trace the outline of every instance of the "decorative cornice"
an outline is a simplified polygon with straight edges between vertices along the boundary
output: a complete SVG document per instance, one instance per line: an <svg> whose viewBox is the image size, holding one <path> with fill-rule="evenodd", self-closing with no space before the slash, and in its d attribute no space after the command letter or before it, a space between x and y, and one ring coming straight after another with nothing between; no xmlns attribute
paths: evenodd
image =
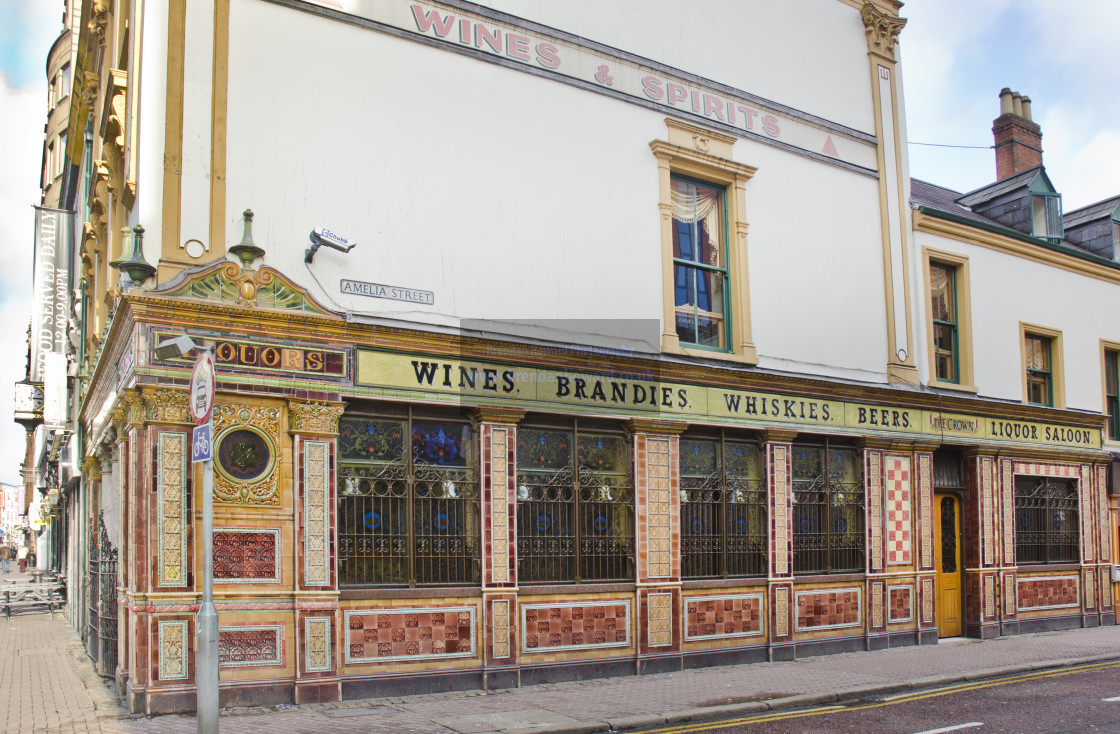
<svg viewBox="0 0 1120 734"><path fill-rule="evenodd" d="M94 456L88 456L82 461L81 468L81 472L86 479L93 481L99 481L102 476L102 469L100 460Z"/></svg>
<svg viewBox="0 0 1120 734"><path fill-rule="evenodd" d="M768 443L791 444L799 432L795 430L781 429L766 429L760 432L763 443Z"/></svg>
<svg viewBox="0 0 1120 734"><path fill-rule="evenodd" d="M861 15L865 28L869 52L891 61L895 61L894 46L900 33L906 24L907 19L890 15L882 11L871 2L867 2L862 6Z"/></svg>
<svg viewBox="0 0 1120 734"><path fill-rule="evenodd" d="M632 432L637 433L641 433L663 435L678 435L684 432L691 425L687 422L679 421L659 420L643 418L638 418L629 420L629 427Z"/></svg>
<svg viewBox="0 0 1120 734"><path fill-rule="evenodd" d="M344 410L344 405L318 402L308 402L288 401L289 429L294 433L333 435L338 435L339 419Z"/></svg>
<svg viewBox="0 0 1120 734"><path fill-rule="evenodd" d="M479 422L488 423L518 424L524 417L527 411L519 409L495 406L479 406L473 410L475 416Z"/></svg>
<svg viewBox="0 0 1120 734"><path fill-rule="evenodd" d="M144 388L143 393L143 401L145 409L145 418L147 422L180 424L193 424L188 405L188 393L184 390L177 390L157 388L153 389Z"/></svg>

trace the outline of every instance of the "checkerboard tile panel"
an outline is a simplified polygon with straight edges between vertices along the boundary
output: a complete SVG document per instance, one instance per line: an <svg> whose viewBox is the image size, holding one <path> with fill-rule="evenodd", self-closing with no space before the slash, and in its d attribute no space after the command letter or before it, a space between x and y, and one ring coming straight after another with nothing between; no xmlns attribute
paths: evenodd
<svg viewBox="0 0 1120 734"><path fill-rule="evenodd" d="M1061 576L1029 579L1018 578L1018 610L1023 611L1064 608L1076 608L1080 606L1079 580L1077 576Z"/></svg>
<svg viewBox="0 0 1120 734"><path fill-rule="evenodd" d="M912 563L912 488L911 461L910 457L888 456L886 460L887 527L887 565L906 565Z"/></svg>

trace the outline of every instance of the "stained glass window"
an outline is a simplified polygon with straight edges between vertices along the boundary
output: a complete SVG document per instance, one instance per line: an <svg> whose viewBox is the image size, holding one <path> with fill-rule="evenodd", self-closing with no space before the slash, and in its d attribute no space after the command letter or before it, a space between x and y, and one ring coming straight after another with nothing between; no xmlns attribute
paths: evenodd
<svg viewBox="0 0 1120 734"><path fill-rule="evenodd" d="M865 505L860 452L826 443L822 445L793 444L793 548L795 573L861 572L865 570Z"/></svg>
<svg viewBox="0 0 1120 734"><path fill-rule="evenodd" d="M725 438L686 438L680 440L680 488L682 576L686 578L757 576L766 574L767 524L767 491L760 450L756 444Z"/></svg>
<svg viewBox="0 0 1120 734"><path fill-rule="evenodd" d="M481 573L480 512L476 453L471 425L463 421L415 417L409 411L400 417L347 415L340 420L338 485L339 579L342 586L450 584L480 584Z"/></svg>
<svg viewBox="0 0 1120 734"><path fill-rule="evenodd" d="M581 430L579 423L566 427L545 427L523 426L518 429L517 531L519 580L524 583L629 580L634 578L634 497L630 455L626 438L620 433Z"/></svg>

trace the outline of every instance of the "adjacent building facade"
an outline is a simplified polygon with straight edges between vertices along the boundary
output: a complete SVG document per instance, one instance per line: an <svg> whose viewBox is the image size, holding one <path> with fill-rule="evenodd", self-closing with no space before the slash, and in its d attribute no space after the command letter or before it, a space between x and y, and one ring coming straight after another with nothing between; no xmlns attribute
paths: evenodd
<svg viewBox="0 0 1120 734"><path fill-rule="evenodd" d="M896 41L904 25L896 1L713 2L685 10L679 3L397 2L270 0L150 3L82 4L77 69L88 97L71 106L69 130L89 130L65 162L59 206L75 213L78 346L69 402L81 473L66 547L90 585L75 618L104 674L114 675L133 712L158 713L195 708L194 623L201 595L200 469L192 463L187 384L194 357L158 358L154 347L182 334L211 349L216 363L214 567L223 704L298 702L652 672L1115 622L1111 573L1116 522L1108 495L1112 409L1106 384L1114 323L1080 319L1075 299L1094 298L1102 315L1120 299L1115 264L1082 252L1051 231L1020 233L942 189L909 180ZM1040 198L1044 223L1054 188L1041 168L1011 183ZM1023 298L1008 271L1054 282L1057 300ZM790 48L789 27L812 54Z"/></svg>

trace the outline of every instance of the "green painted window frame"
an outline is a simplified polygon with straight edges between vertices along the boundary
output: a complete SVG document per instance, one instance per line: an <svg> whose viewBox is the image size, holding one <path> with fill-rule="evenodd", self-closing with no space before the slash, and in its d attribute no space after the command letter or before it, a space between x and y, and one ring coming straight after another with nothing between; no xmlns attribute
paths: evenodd
<svg viewBox="0 0 1120 734"><path fill-rule="evenodd" d="M1053 407L1054 403L1053 376L1053 338L1027 333L1025 337L1024 348L1027 354L1026 367L1028 404ZM1046 369L1032 367L1030 356L1034 351L1031 347L1031 341L1036 341L1044 346L1045 352ZM1032 400L1031 390L1032 378L1036 381L1041 380L1045 387L1046 395L1046 402Z"/></svg>
<svg viewBox="0 0 1120 734"><path fill-rule="evenodd" d="M959 340L960 334L957 271L956 266L931 260L929 264L931 285L930 289L931 311L931 319L935 333L933 335L935 378L940 381L957 384L961 383L960 360L960 349ZM951 321L937 318L936 313L937 282L935 278L937 273L943 271L948 275L951 291L951 314L954 320ZM937 370L940 363L938 357L939 346L936 332L939 327L945 327L951 330L952 337L951 341L952 377L945 377Z"/></svg>
<svg viewBox="0 0 1120 734"><path fill-rule="evenodd" d="M727 186L691 176L675 173L670 173L670 182L684 181L721 191L722 236L719 243L723 250L723 267L718 267L674 257L672 259L674 289L676 285L676 268L682 267L713 272L722 274L723 282L722 290L723 316L722 331L723 347L703 344L696 341L687 341L678 335L681 344L690 349L698 349L721 353L730 353L734 351L732 340L732 319L736 316L732 313L731 292L731 250L730 245L731 235L728 216L728 195ZM693 315L695 320L699 312L694 306ZM676 222L675 218L672 224L675 228Z"/></svg>
<svg viewBox="0 0 1120 734"><path fill-rule="evenodd" d="M1109 440L1120 440L1120 351L1105 349L1105 384L1108 436Z"/></svg>

